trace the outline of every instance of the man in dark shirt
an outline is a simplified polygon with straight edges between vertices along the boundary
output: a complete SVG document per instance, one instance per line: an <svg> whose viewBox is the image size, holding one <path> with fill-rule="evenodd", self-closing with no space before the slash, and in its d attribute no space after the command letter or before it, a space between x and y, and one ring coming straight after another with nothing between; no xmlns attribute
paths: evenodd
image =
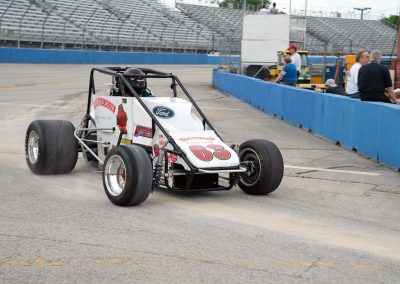
<svg viewBox="0 0 400 284"><path fill-rule="evenodd" d="M370 57L371 63L365 65L360 68L358 76L358 88L360 95L360 99L364 101L377 101L389 103L396 103L396 97L394 93L393 88L392 82L389 71L384 65L380 65L382 54L379 50L375 50L371 52Z"/></svg>

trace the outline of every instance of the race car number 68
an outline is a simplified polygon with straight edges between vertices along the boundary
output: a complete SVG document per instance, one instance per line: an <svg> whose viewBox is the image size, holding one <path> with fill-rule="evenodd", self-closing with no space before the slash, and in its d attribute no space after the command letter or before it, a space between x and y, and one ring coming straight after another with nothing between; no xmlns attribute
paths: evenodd
<svg viewBox="0 0 400 284"><path fill-rule="evenodd" d="M211 144L206 146L198 145L193 145L189 147L191 151L199 160L209 162L207 161L211 161L214 157L220 160L227 160L231 157L231 153L224 148L224 146L220 145ZM214 150L213 154L210 150L209 150L208 149Z"/></svg>

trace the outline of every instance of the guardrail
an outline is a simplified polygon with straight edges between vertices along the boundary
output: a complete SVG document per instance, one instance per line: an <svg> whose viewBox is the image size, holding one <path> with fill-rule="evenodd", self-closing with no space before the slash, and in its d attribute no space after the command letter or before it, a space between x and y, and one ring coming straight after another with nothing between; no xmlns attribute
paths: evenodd
<svg viewBox="0 0 400 284"><path fill-rule="evenodd" d="M238 98L267 113L278 117L297 126L307 129L311 132L320 135L328 140L338 144L347 149L356 151L376 161L381 162L400 171L400 106L383 103L371 102L366 102L341 96L319 93L314 91L301 89L272 83L248 77L223 72L213 69L213 85L222 91Z"/></svg>

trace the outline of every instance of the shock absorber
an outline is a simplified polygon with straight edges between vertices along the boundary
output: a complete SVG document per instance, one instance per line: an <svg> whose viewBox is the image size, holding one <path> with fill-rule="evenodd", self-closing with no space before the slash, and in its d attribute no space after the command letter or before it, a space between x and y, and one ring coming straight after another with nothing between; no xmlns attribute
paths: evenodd
<svg viewBox="0 0 400 284"><path fill-rule="evenodd" d="M159 155L158 155L156 164L155 164L153 176L153 185L152 189L153 191L158 189L159 188L161 175L163 163L162 164L164 154L164 150L162 149L160 149Z"/></svg>

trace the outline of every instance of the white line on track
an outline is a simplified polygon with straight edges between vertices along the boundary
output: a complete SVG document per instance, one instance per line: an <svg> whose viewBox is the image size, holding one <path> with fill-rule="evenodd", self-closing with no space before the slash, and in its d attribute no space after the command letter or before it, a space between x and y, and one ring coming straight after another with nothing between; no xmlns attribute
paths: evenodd
<svg viewBox="0 0 400 284"><path fill-rule="evenodd" d="M0 101L0 105L11 106L31 107L49 108L70 108L66 106L49 105L46 105L30 104L11 103L1 103Z"/></svg>
<svg viewBox="0 0 400 284"><path fill-rule="evenodd" d="M199 107L202 109L209 109L224 110L235 111L239 111L242 109L227 108L210 107L209 107Z"/></svg>
<svg viewBox="0 0 400 284"><path fill-rule="evenodd" d="M294 169L306 170L311 171L321 171L328 172L343 173L360 175L373 176L379 176L382 174L378 173L369 172L353 171L343 170L331 169L317 168L311 167L307 167L295 166L285 165L285 168Z"/></svg>

